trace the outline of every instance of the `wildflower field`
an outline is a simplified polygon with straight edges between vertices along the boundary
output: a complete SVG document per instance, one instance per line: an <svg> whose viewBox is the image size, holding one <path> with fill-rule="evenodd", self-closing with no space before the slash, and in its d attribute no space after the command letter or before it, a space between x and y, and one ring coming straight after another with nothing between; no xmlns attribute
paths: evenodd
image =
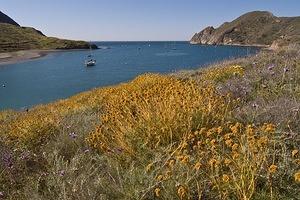
<svg viewBox="0 0 300 200"><path fill-rule="evenodd" d="M215 64L198 70L184 71L169 75L145 74L137 77L132 81L115 86L96 89L46 105L37 106L27 111L0 111L0 199L108 199L235 199L239 200L258 199L300 199L300 47L290 47L278 51L270 52L264 51L254 56Z"/></svg>

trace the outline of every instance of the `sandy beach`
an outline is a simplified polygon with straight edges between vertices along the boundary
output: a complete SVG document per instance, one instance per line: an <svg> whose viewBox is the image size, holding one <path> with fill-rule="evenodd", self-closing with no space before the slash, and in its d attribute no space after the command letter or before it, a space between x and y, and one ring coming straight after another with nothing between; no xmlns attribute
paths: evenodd
<svg viewBox="0 0 300 200"><path fill-rule="evenodd" d="M73 51L87 51L84 49L74 49L62 50L58 50L52 49L54 50L23 50L14 52L10 52L0 53L0 66L3 65L12 64L27 61L33 59L39 58L47 55L50 53L60 52Z"/></svg>
<svg viewBox="0 0 300 200"><path fill-rule="evenodd" d="M45 56L49 53L58 51L56 50L23 50L21 51L1 53L0 54L0 65L11 64L25 61L33 59L38 58Z"/></svg>

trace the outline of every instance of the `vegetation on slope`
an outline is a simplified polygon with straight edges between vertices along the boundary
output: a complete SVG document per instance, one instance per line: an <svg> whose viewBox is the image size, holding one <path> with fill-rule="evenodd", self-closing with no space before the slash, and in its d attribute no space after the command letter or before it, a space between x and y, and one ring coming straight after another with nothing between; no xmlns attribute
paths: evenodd
<svg viewBox="0 0 300 200"><path fill-rule="evenodd" d="M300 179L300 134L300 87L300 52L298 48L291 48L276 52L263 52L253 57L226 62L204 69L179 73L167 76L154 74L142 75L130 82L111 87L97 89L46 105L37 106L27 112L5 111L0 113L0 198L7 199L244 199L299 199Z"/></svg>
<svg viewBox="0 0 300 200"><path fill-rule="evenodd" d="M245 14L236 19L231 22L227 22L223 24L219 27L215 29L212 27L208 27L202 31L195 34L191 40L192 43L207 44L228 44L251 45L265 45L282 46L295 43L300 43L300 17L275 17L272 13L264 11L253 11Z"/></svg>
<svg viewBox="0 0 300 200"><path fill-rule="evenodd" d="M21 50L36 49L89 49L89 44L84 41L77 41L60 39L52 37L47 37L41 33L41 32L29 27L21 27L8 24L4 23L0 23L0 52L4 52Z"/></svg>
<svg viewBox="0 0 300 200"><path fill-rule="evenodd" d="M82 41L78 41L61 39L50 37L45 36L42 32L30 27L22 27L9 17L0 11L0 52L9 52L21 50L38 49L87 49L91 47L88 42ZM98 47L95 45L90 45L94 50Z"/></svg>

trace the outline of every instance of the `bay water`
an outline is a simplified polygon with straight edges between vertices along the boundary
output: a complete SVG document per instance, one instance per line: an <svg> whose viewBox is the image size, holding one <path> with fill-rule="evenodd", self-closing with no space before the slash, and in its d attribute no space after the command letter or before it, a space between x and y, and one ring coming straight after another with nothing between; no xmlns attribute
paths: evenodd
<svg viewBox="0 0 300 200"><path fill-rule="evenodd" d="M175 42L95 42L101 49L91 51L98 64L93 67L84 67L84 61L89 53L89 50L59 52L51 53L44 57L24 62L0 66L0 110L9 109L25 109L37 104L46 103L59 99L68 97L80 92L88 90L93 88L117 84L123 82L128 81L141 74L149 72L156 73L168 73L180 70L198 68L207 64L233 58L241 57L257 53L260 49L252 47L222 46L192 45L187 42Z"/></svg>

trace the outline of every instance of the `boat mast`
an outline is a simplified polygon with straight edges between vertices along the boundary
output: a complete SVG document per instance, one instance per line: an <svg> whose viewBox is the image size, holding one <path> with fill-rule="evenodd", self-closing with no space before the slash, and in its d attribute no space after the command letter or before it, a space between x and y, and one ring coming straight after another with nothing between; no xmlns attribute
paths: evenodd
<svg viewBox="0 0 300 200"><path fill-rule="evenodd" d="M92 53L91 42L89 42L90 54L90 58L92 55Z"/></svg>

